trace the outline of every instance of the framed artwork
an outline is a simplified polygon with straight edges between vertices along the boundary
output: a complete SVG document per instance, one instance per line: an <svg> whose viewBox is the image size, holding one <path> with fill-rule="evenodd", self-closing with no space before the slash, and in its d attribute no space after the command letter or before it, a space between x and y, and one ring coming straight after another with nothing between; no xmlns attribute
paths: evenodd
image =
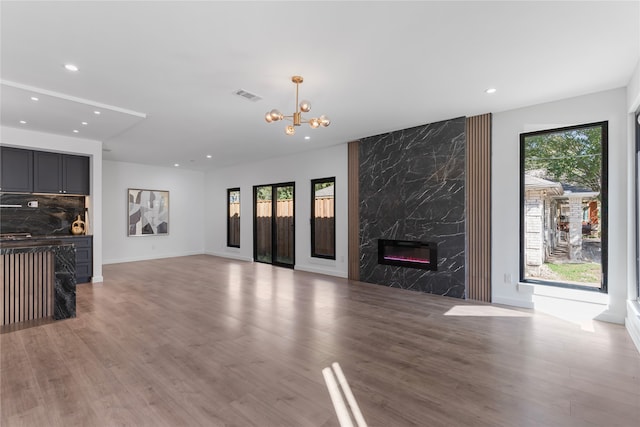
<svg viewBox="0 0 640 427"><path fill-rule="evenodd" d="M128 188L128 236L137 236L168 235L169 229L169 191L149 190Z"/></svg>

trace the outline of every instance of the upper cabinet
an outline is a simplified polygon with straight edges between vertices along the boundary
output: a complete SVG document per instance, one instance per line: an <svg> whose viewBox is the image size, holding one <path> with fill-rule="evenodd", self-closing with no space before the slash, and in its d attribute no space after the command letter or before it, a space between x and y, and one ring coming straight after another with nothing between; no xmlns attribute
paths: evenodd
<svg viewBox="0 0 640 427"><path fill-rule="evenodd" d="M28 193L33 192L33 151L13 148L12 147L0 147L0 191L5 192L15 192Z"/></svg>
<svg viewBox="0 0 640 427"><path fill-rule="evenodd" d="M58 153L40 152L34 152L34 192L43 193L62 193L62 155Z"/></svg>
<svg viewBox="0 0 640 427"><path fill-rule="evenodd" d="M90 191L89 158L84 156L66 155L62 155L63 169L63 174L62 178L63 186L63 192L74 194L89 195Z"/></svg>
<svg viewBox="0 0 640 427"><path fill-rule="evenodd" d="M89 173L89 157L46 152L33 151L33 165L34 173L33 192L40 193L47 193L70 194L89 195L90 180Z"/></svg>

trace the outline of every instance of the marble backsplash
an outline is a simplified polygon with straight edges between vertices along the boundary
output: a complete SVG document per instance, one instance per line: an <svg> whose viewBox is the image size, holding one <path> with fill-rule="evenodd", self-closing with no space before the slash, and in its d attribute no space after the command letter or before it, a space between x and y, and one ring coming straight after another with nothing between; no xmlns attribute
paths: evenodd
<svg viewBox="0 0 640 427"><path fill-rule="evenodd" d="M73 221L81 214L81 219L85 220L85 196L68 196L0 193L0 205L18 205L22 207L0 207L0 233L30 233L35 236L64 236L71 235L70 229ZM28 207L28 202L38 201L38 207Z"/></svg>
<svg viewBox="0 0 640 427"><path fill-rule="evenodd" d="M361 139L359 146L359 181L360 191L359 206L360 228L360 281L461 298L465 297L465 160L466 130L465 118L463 117ZM438 243L438 271L432 271L378 264L378 239L416 240Z"/></svg>

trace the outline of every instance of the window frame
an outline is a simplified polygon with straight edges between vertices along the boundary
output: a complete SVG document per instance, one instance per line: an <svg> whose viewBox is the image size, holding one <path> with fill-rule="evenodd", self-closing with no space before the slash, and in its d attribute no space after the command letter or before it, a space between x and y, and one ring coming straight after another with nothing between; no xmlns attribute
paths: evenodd
<svg viewBox="0 0 640 427"><path fill-rule="evenodd" d="M335 260L336 258L336 180L335 175L334 177L329 177L314 179L311 180L311 195L310 200L311 204L310 217L311 258L317 258ZM333 251L333 255L320 254L316 253L316 237L315 220L316 216L315 211L315 192L316 194L315 185L323 183L332 183L334 188L333 201L333 227L332 240L331 242Z"/></svg>
<svg viewBox="0 0 640 427"><path fill-rule="evenodd" d="M636 232L636 243L635 247L636 251L635 255L636 259L636 300L640 303L640 193L640 172L639 168L640 164L640 110L634 114L635 144L635 202Z"/></svg>
<svg viewBox="0 0 640 427"><path fill-rule="evenodd" d="M227 247L240 248L240 222L238 222L238 244L232 244L231 239L231 220L230 222L231 214L231 200L230 202L232 192L238 192L238 202L241 208L240 197L241 191L240 187L235 187L233 188L228 188L226 193L227 195ZM241 217L240 212L238 215L240 220Z"/></svg>
<svg viewBox="0 0 640 427"><path fill-rule="evenodd" d="M564 288L591 291L608 294L608 120L583 124L522 133L520 135L520 195L519 199L520 225L519 243L520 249L519 282L540 285L546 285ZM536 279L525 278L525 222L524 218L525 212L524 204L525 198L525 138L538 135L557 133L595 127L601 127L601 133L601 216L600 220L601 226L601 284L600 288L578 285L570 283Z"/></svg>

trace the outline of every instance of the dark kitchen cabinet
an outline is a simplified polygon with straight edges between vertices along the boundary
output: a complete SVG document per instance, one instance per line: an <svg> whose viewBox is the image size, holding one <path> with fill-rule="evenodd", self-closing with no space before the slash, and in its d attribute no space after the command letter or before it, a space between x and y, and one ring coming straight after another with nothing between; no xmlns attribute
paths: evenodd
<svg viewBox="0 0 640 427"><path fill-rule="evenodd" d="M83 283L90 282L92 277L92 236L79 236L77 237L64 237L59 240L66 242L73 243L75 247L76 257L76 283Z"/></svg>
<svg viewBox="0 0 640 427"><path fill-rule="evenodd" d="M43 152L36 151L34 154L34 192L43 193L62 193L62 173L61 154L57 153Z"/></svg>
<svg viewBox="0 0 640 427"><path fill-rule="evenodd" d="M34 161L34 175L33 192L40 193L47 193L70 194L89 195L89 157L46 152L33 151Z"/></svg>
<svg viewBox="0 0 640 427"><path fill-rule="evenodd" d="M33 151L7 147L0 147L0 191L5 192L14 192L29 193L33 191Z"/></svg>
<svg viewBox="0 0 640 427"><path fill-rule="evenodd" d="M62 159L63 163L63 174L62 179L64 192L71 194L89 195L90 193L89 158L84 156L68 155L63 155Z"/></svg>

